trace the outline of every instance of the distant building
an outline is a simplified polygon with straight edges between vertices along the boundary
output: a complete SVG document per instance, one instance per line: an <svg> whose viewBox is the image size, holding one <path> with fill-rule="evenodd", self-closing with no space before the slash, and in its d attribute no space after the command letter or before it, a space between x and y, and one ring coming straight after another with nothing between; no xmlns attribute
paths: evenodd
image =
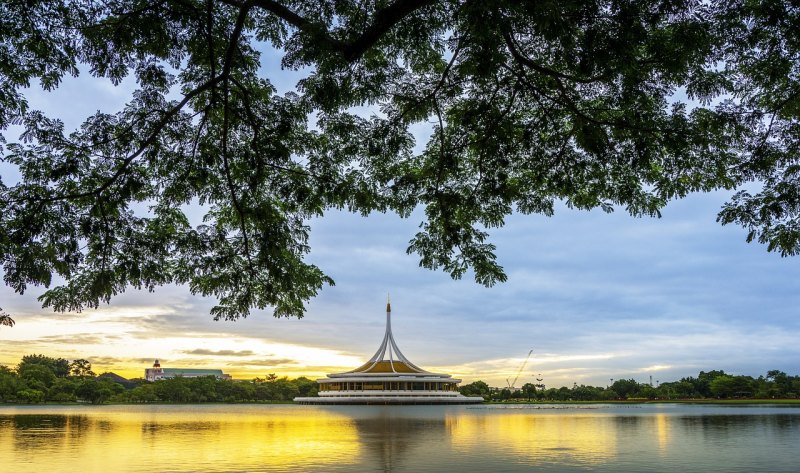
<svg viewBox="0 0 800 473"><path fill-rule="evenodd" d="M148 381L155 381L165 379L170 379L178 377L191 378L213 376L218 379L231 379L230 375L224 373L219 369L200 369L178 368L162 368L158 359L156 359L152 368L146 368L144 377Z"/></svg>
<svg viewBox="0 0 800 473"><path fill-rule="evenodd" d="M359 368L343 373L328 374L326 378L318 379L319 389L318 397L298 397L293 400L301 404L466 404L483 402L483 397L469 397L461 395L458 390L458 384L461 380L452 378L450 374L442 374L429 372L413 364L401 353L394 340L391 328L391 308L387 301L386 316L386 331L382 342L378 350L370 360Z"/></svg>

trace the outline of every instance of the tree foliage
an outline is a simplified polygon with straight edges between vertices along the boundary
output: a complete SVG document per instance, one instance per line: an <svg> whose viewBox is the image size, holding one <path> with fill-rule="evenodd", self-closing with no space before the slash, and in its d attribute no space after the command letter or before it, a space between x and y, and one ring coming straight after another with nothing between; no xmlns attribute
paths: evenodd
<svg viewBox="0 0 800 473"><path fill-rule="evenodd" d="M478 282L488 286L506 279L487 234L513 212L552 215L557 201L579 209L622 209L634 216L656 216L668 201L696 191L737 190L717 220L746 227L747 236L786 256L800 252L800 65L800 9L790 1L578 0L528 2L516 0L5 0L0 7L0 132L13 124L22 126L21 142L8 144L0 156L21 174L20 180L0 180L0 255L6 284L21 294L31 285L48 286L40 301L58 311L94 307L130 287L152 289L167 283L188 284L191 292L219 298L212 316L231 320L270 306L276 316L303 316L305 302L333 280L304 259L308 251L309 219L337 208L365 214L376 211L408 216L413 209L424 208L425 218L407 250L420 256L420 265L461 278L471 270ZM98 111L75 130L29 106L24 91L35 83L48 91L81 72L117 83L131 75L138 86L122 111ZM282 56L282 66L305 74L293 91L277 93L274 72L262 69L262 53L272 47ZM199 203L205 213L204 224L192 227L183 209ZM410 129L423 123L432 133L417 153ZM368 106L369 117L355 110Z"/></svg>
<svg viewBox="0 0 800 473"><path fill-rule="evenodd" d="M491 392L490 388L485 382L481 381L476 381L471 383L464 385L459 388L460 393L465 396L480 396L489 399Z"/></svg>
<svg viewBox="0 0 800 473"><path fill-rule="evenodd" d="M36 354L23 356L15 371L0 366L0 402L38 403L43 402L74 402L79 400L99 404L106 402L113 396L120 394L125 388L121 385L108 380L94 377L90 362L82 359L71 362L62 358L55 358ZM77 373L75 367L80 367Z"/></svg>
<svg viewBox="0 0 800 473"><path fill-rule="evenodd" d="M459 391L465 395L483 395L486 400L497 401L526 401L534 399L540 401L583 401L699 399L797 399L800 395L800 376L796 375L792 376L778 370L770 370L766 376L753 377L744 375L730 375L721 370L714 370L707 372L701 371L697 377L686 377L679 380L660 383L654 386L648 383L640 383L633 379L617 379L611 386L601 387L574 384L572 388L566 387L544 389L544 386L527 383L519 390L512 392L506 388L491 388L482 381L478 381L462 386Z"/></svg>
<svg viewBox="0 0 800 473"><path fill-rule="evenodd" d="M11 318L11 316L7 314L2 311L2 308L0 308L0 326L5 326L12 327L15 325L15 321Z"/></svg>
<svg viewBox="0 0 800 473"><path fill-rule="evenodd" d="M70 362L63 358L54 358L43 355L33 354L33 355L24 355L17 367L17 372L21 374L25 373L26 371L35 367L43 367L47 370L52 373L54 377L62 378L68 376L70 373Z"/></svg>
<svg viewBox="0 0 800 473"><path fill-rule="evenodd" d="M749 397L752 393L752 388L753 384L752 379L746 376L737 376L723 375L716 378L711 382L709 387L711 392L714 396L719 398L742 397Z"/></svg>
<svg viewBox="0 0 800 473"><path fill-rule="evenodd" d="M316 396L318 387L316 381L303 377L291 379L271 374L264 378L256 378L250 381L217 379L212 376L193 378L176 377L151 383L140 379L127 381L115 375L102 374L96 378L89 360L79 359L71 361L39 355L25 355L14 371L0 364L0 402L34 403L49 402L72 402L81 401L99 405L110 401L126 403L169 402L179 403L291 401L296 396Z"/></svg>
<svg viewBox="0 0 800 473"><path fill-rule="evenodd" d="M82 359L78 359L72 361L69 365L70 375L77 377L95 377L95 373L91 370L91 364L88 360Z"/></svg>

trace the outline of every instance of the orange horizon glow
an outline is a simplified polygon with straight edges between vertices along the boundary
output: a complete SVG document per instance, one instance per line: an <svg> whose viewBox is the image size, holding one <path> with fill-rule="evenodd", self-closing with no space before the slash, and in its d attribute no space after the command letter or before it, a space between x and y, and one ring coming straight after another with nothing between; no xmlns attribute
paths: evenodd
<svg viewBox="0 0 800 473"><path fill-rule="evenodd" d="M86 359L91 362L95 373L111 372L129 379L143 378L145 368L152 367L154 360L159 359L163 367L183 368L218 369L238 380L250 380L270 374L291 378L305 377L311 379L324 378L327 374L348 371L362 365L372 354L369 350L358 353L310 344L294 343L240 334L159 330L159 319L175 314L175 308L161 306L105 307L80 314L19 314L16 327L0 330L0 364L14 368L24 355L38 354L71 360ZM408 353L413 362L429 371L450 374L464 384L480 380L492 386L505 387L509 378L513 379L524 358L495 358L456 364L427 363L424 354ZM569 354L540 353L531 357L530 361L545 378L546 387L570 386L596 373L579 365L584 362L609 360L626 355L617 353ZM531 380L520 379L517 388Z"/></svg>

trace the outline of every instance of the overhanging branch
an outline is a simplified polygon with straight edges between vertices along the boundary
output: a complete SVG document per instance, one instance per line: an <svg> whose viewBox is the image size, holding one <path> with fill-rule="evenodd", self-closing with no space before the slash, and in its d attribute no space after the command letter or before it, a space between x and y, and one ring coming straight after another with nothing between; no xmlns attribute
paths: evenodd
<svg viewBox="0 0 800 473"><path fill-rule="evenodd" d="M504 31L503 37L508 48L513 58L520 64L536 71L542 74L553 77L557 79L563 79L582 84L589 84L607 79L603 76L579 77L560 72L542 65L534 61L522 53L515 43L510 33Z"/></svg>
<svg viewBox="0 0 800 473"><path fill-rule="evenodd" d="M43 199L31 198L15 200L11 202L19 202L23 200L36 201L44 203L65 200L73 200L100 194L112 186L127 170L130 164L140 156L152 145L156 142L160 133L170 120L176 116L190 100L218 84L224 79L224 75L219 75L202 84L190 92L186 94L182 100L174 106L165 112L161 119L156 123L153 130L141 145L130 155L124 158L114 174L107 179L98 187L89 191L51 196Z"/></svg>
<svg viewBox="0 0 800 473"><path fill-rule="evenodd" d="M436 0L397 0L386 7L376 11L373 22L354 40L347 42L334 38L325 26L311 21L293 11L276 0L253 0L249 2L244 2L240 0L219 0L223 3L241 8L249 4L267 11L275 15L301 31L317 35L317 39L325 44L331 49L341 54L346 61L353 62L357 60L385 34L392 28L413 12L434 2Z"/></svg>

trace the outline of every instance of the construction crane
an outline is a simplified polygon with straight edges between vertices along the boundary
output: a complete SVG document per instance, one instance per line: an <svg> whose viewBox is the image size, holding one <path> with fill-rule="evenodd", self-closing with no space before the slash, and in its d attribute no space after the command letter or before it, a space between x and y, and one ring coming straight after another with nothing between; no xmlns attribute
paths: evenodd
<svg viewBox="0 0 800 473"><path fill-rule="evenodd" d="M508 380L510 379L507 379L508 388L512 391L516 390L515 386L516 382L517 382L520 375L524 369L533 353L533 350L531 349L528 354L526 358L520 367L514 379L513 383Z"/></svg>

